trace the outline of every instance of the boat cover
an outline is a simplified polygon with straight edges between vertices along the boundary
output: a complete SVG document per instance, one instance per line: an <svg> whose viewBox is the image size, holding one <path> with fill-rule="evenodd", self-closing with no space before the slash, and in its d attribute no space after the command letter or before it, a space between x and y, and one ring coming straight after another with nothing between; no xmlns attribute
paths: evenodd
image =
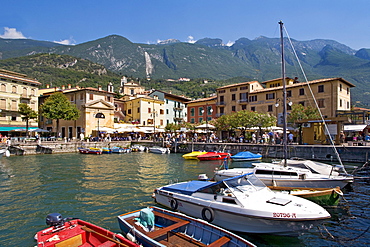
<svg viewBox="0 0 370 247"><path fill-rule="evenodd" d="M240 152L235 155L234 155L229 158L236 159L245 159L256 158L260 158L263 156L260 154L255 154L251 152L247 151L243 151L245 152Z"/></svg>
<svg viewBox="0 0 370 247"><path fill-rule="evenodd" d="M203 188L212 184L214 184L214 182L205 181L201 181L193 180L195 181L191 181L182 183L178 183L167 186L165 186L161 189L173 192L181 193L182 194L190 195L195 192L202 188Z"/></svg>

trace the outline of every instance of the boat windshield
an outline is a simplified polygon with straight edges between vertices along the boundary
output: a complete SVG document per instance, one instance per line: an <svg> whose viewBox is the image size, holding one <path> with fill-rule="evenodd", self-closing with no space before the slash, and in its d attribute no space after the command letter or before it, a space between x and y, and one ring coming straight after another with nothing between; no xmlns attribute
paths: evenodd
<svg viewBox="0 0 370 247"><path fill-rule="evenodd" d="M232 188L238 190L242 192L251 192L251 190L256 191L262 190L262 189L266 188L266 185L259 179L253 174L248 174L250 175L238 176L230 179L224 180L224 183L228 186L226 187Z"/></svg>

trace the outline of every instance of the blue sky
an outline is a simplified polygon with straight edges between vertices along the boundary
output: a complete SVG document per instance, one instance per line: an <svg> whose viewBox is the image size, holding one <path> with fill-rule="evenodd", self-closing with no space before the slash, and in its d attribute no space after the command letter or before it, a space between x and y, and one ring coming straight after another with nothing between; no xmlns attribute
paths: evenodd
<svg viewBox="0 0 370 247"><path fill-rule="evenodd" d="M290 0L211 0L108 0L104 1L90 0L59 1L49 0L17 0L7 1L3 0L1 4L2 12L0 16L0 38L28 38L38 40L61 42L68 44L78 44L97 39L114 34L120 35L135 43L156 43L160 40L175 39L182 41L193 41L204 38L221 38L225 44L233 42L242 37L254 39L260 36L273 37L279 37L278 21L282 19L291 38L298 40L327 39L335 40L354 49L370 48L370 0L364 0L312 0L308 1Z"/></svg>

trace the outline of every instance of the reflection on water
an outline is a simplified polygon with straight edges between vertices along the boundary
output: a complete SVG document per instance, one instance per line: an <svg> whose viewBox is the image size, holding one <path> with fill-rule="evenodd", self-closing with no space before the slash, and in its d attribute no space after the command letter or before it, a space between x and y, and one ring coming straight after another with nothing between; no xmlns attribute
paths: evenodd
<svg viewBox="0 0 370 247"><path fill-rule="evenodd" d="M25 156L2 158L0 162L0 246L34 246L33 236L35 232L45 227L45 218L48 213L59 212L65 217L78 217L114 231L119 232L116 216L124 213L154 204L151 195L155 188L167 184L171 181L184 181L197 179L198 174L204 173L211 178L215 169L220 167L223 161L209 161L185 160L178 154L129 153L131 154L114 154L97 156L93 155L69 154L64 154ZM329 210L333 217L324 224L328 231L333 235L333 240L324 229L319 230L315 229L298 237L281 237L259 234L243 236L260 246L338 246L342 245L365 246L369 244L370 237L368 232L364 233L370 223L369 218L370 191L369 178L356 182L351 190L344 191L347 202L342 200L340 208ZM251 167L251 162L231 162L229 167ZM360 233L364 234L360 238L356 238Z"/></svg>

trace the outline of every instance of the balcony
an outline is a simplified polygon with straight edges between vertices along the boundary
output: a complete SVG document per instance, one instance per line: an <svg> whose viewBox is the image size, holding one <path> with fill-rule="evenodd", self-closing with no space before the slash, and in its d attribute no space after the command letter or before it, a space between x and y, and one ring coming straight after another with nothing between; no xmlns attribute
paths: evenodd
<svg viewBox="0 0 370 247"><path fill-rule="evenodd" d="M179 106L181 107L174 107L173 110L176 111L181 111L185 108L183 107Z"/></svg>
<svg viewBox="0 0 370 247"><path fill-rule="evenodd" d="M248 104L248 99L241 99L236 102L239 104Z"/></svg>
<svg viewBox="0 0 370 247"><path fill-rule="evenodd" d="M31 95L25 94L24 94L20 95L21 100L22 99L25 99L30 100L31 99Z"/></svg>
<svg viewBox="0 0 370 247"><path fill-rule="evenodd" d="M225 106L226 104L226 102L222 101L220 102L216 102L216 105L219 106Z"/></svg>

